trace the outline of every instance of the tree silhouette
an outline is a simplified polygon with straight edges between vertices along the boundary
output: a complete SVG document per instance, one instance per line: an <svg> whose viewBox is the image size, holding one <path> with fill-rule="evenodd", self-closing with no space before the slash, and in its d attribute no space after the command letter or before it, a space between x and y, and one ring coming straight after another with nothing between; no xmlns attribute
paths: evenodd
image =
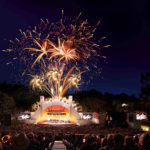
<svg viewBox="0 0 150 150"><path fill-rule="evenodd" d="M141 90L140 94L141 100L141 105L142 109L148 111L146 112L150 112L150 72L148 72L146 73L141 75Z"/></svg>
<svg viewBox="0 0 150 150"><path fill-rule="evenodd" d="M16 105L14 99L6 94L2 92L0 92L0 115L7 114L9 114L13 112L16 107L15 108Z"/></svg>
<svg viewBox="0 0 150 150"><path fill-rule="evenodd" d="M148 72L146 73L141 75L141 91L140 96L143 98L150 99L150 72Z"/></svg>

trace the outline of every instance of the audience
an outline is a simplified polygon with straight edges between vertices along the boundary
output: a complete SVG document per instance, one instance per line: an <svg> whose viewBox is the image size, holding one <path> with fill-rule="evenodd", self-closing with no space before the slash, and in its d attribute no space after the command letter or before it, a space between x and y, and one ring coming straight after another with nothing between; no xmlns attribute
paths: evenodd
<svg viewBox="0 0 150 150"><path fill-rule="evenodd" d="M64 145L66 146L67 150L150 150L150 133L146 132L143 132L139 130L135 130L130 128L123 129L123 128L103 128L98 125L89 125L85 126L69 125L56 126L48 125L35 125L29 124L31 125L23 124L18 124L18 125L5 128L0 128L0 150L51 150L55 141L63 141Z"/></svg>

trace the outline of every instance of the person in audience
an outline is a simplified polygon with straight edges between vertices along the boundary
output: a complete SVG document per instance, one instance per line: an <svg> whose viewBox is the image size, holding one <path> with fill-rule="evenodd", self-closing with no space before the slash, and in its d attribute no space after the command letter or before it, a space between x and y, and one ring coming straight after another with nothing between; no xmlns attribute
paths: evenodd
<svg viewBox="0 0 150 150"><path fill-rule="evenodd" d="M12 137L12 142L13 150L27 150L27 149L29 145L29 140L26 134L22 133L20 133L16 134L16 135Z"/></svg>
<svg viewBox="0 0 150 150"><path fill-rule="evenodd" d="M109 134L106 136L107 144L99 149L100 150L108 150L112 149L112 148L114 145L114 135L113 134Z"/></svg>
<svg viewBox="0 0 150 150"><path fill-rule="evenodd" d="M140 139L139 137L139 142L140 150L150 150L150 133L145 133L141 134Z"/></svg>
<svg viewBox="0 0 150 150"><path fill-rule="evenodd" d="M133 140L136 145L139 145L139 135L138 134L133 136Z"/></svg>
<svg viewBox="0 0 150 150"><path fill-rule="evenodd" d="M130 136L125 136L124 139L124 150L138 150L138 146L134 143L133 138Z"/></svg>
<svg viewBox="0 0 150 150"><path fill-rule="evenodd" d="M40 150L40 144L37 139L37 137L33 132L29 132L27 135L29 139L30 142L28 147L27 150Z"/></svg>
<svg viewBox="0 0 150 150"><path fill-rule="evenodd" d="M3 146L1 141L0 144L0 150L3 150Z"/></svg>
<svg viewBox="0 0 150 150"><path fill-rule="evenodd" d="M115 134L114 137L114 147L113 145L112 150L124 150L124 145L123 147L124 141L124 137L120 134Z"/></svg>

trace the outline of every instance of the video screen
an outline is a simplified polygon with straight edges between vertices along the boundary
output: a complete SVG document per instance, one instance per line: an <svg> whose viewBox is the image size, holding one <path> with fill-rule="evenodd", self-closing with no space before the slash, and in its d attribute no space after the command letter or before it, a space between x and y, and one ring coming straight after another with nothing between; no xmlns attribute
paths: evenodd
<svg viewBox="0 0 150 150"><path fill-rule="evenodd" d="M147 120L147 114L142 112L140 112L136 114L136 120Z"/></svg>
<svg viewBox="0 0 150 150"><path fill-rule="evenodd" d="M22 114L18 116L18 120L22 120L29 119L31 118L30 114Z"/></svg>
<svg viewBox="0 0 150 150"><path fill-rule="evenodd" d="M93 118L92 114L83 114L83 119L86 120L92 120L92 116Z"/></svg>

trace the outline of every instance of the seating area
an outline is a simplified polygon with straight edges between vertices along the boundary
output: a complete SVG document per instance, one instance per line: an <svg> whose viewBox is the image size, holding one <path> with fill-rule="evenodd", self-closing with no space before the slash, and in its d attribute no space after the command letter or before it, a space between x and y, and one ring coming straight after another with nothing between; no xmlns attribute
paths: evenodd
<svg viewBox="0 0 150 150"><path fill-rule="evenodd" d="M98 125L76 126L78 125L48 125L42 124L44 125L21 124L16 125L8 127L0 127L0 150L28 150L66 150L64 149L71 150L124 150L128 149L137 150L150 150L150 133L132 129L132 128L103 128Z"/></svg>

